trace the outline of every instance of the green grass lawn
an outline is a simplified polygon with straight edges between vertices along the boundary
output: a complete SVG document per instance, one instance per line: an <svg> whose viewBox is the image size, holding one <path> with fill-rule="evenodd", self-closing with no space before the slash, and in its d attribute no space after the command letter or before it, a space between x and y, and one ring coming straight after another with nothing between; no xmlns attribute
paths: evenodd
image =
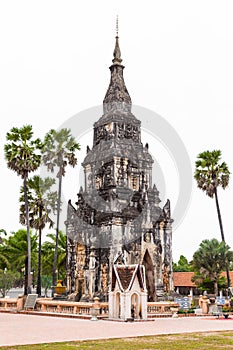
<svg viewBox="0 0 233 350"><path fill-rule="evenodd" d="M233 349L233 331L225 331L223 332L216 332L196 333L182 334L153 336L133 338L129 338L106 340L85 341L77 342L53 343L48 344L30 345L20 346L0 347L0 349L17 350L44 350L42 349L51 350L76 350L74 349L83 350L89 349L96 350L150 350L154 349L173 350L187 350L192 349L199 350L197 349L209 350L220 349L224 350Z"/></svg>

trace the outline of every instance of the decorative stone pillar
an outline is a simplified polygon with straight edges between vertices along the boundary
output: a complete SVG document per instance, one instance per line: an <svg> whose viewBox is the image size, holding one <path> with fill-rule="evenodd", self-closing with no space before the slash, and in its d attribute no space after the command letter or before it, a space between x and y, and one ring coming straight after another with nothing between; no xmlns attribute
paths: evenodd
<svg viewBox="0 0 233 350"><path fill-rule="evenodd" d="M17 311L19 311L23 310L26 299L26 298L27 297L22 294L18 295L17 302Z"/></svg>

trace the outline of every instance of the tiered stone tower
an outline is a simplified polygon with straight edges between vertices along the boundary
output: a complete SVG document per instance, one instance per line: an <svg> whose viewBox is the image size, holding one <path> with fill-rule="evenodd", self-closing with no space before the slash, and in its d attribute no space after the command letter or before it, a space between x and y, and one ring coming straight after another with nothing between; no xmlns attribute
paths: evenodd
<svg viewBox="0 0 233 350"><path fill-rule="evenodd" d="M158 189L152 183L152 170L153 160L148 150L148 143L144 147L141 141L141 123L131 112L132 105L130 96L124 83L122 62L118 34L115 45L113 63L110 67L111 75L110 83L103 102L103 115L94 125L94 132L93 149L87 148L87 154L82 164L85 176L84 190L81 186L78 196L77 207L73 206L69 200L66 225L67 229L68 252L67 259L68 264L67 279L69 291L76 294L76 300L91 300L95 296L99 296L103 300L107 300L109 290L111 286L113 264L141 264L145 265L146 283L149 301L158 300L164 293L173 290L172 257L172 220L170 214L170 204L169 199L162 209L159 205L160 201Z"/></svg>

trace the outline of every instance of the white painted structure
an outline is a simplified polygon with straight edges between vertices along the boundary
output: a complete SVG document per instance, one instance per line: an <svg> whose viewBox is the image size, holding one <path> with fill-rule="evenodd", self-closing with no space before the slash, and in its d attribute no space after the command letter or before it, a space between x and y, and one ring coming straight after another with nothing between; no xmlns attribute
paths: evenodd
<svg viewBox="0 0 233 350"><path fill-rule="evenodd" d="M121 319L125 321L131 319L147 319L147 291L145 281L145 269L143 265L136 264L136 265L113 265L112 279L111 290L109 293L109 318L114 319Z"/></svg>

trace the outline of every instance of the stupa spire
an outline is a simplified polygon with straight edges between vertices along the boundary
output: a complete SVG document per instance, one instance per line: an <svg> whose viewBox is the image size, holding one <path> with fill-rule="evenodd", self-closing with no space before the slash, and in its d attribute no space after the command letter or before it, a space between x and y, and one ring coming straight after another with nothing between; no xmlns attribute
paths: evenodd
<svg viewBox="0 0 233 350"><path fill-rule="evenodd" d="M115 46L113 54L114 57L112 61L114 63L110 66L111 76L110 83L104 99L103 104L104 113L115 112L113 111L119 110L123 112L131 112L131 103L132 105L131 99L124 82L123 73L124 66L121 64L122 60L121 57L121 53L119 45L119 35L118 37L119 30L118 17L117 15L116 26L116 39Z"/></svg>
<svg viewBox="0 0 233 350"><path fill-rule="evenodd" d="M118 37L119 27L118 17L117 15L116 22L116 37L115 37L116 39L115 46L113 54L114 57L112 61L114 65L115 64L121 64L122 60L121 57L121 53L119 45L119 35Z"/></svg>

